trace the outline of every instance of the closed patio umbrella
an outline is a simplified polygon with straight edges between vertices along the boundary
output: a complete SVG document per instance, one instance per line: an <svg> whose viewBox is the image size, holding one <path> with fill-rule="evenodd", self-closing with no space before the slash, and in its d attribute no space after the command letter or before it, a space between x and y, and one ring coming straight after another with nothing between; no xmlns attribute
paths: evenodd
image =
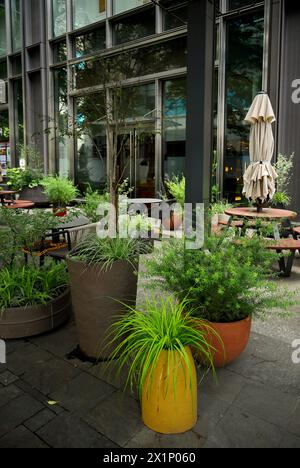
<svg viewBox="0 0 300 468"><path fill-rule="evenodd" d="M251 163L244 175L244 185L243 194L261 210L264 203L272 199L275 193L275 182L277 175L275 170L271 163L274 151L274 138L272 125L276 120L270 100L266 93L259 93L255 98L247 115L245 121L251 124L250 143L250 155Z"/></svg>

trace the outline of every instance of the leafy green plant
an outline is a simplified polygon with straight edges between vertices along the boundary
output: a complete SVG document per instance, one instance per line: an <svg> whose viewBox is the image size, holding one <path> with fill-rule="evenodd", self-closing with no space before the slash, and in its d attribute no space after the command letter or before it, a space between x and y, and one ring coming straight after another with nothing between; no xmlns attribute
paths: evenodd
<svg viewBox="0 0 300 468"><path fill-rule="evenodd" d="M132 239L110 238L102 239L95 235L92 235L87 238L78 245L74 251L69 254L70 258L73 258L85 262L89 265L101 265L103 271L109 270L112 266L114 262L122 260L127 262L137 267L139 255L148 251L148 247L143 242Z"/></svg>
<svg viewBox="0 0 300 468"><path fill-rule="evenodd" d="M289 206L291 202L291 197L286 193L288 192L276 192L271 202L272 206L276 207L280 206L284 207L288 207Z"/></svg>
<svg viewBox="0 0 300 468"><path fill-rule="evenodd" d="M77 197L79 193L77 188L74 186L73 182L66 178L61 178L57 176L48 176L41 181L41 185L44 187L44 191L53 205L56 207L62 208L67 207L70 202Z"/></svg>
<svg viewBox="0 0 300 468"><path fill-rule="evenodd" d="M21 157L25 160L25 169L19 168L9 168L7 171L7 176L8 180L7 185L12 189L16 191L21 191L25 188L33 188L39 186L41 181L43 178L43 169L41 161L41 157L39 152L33 148L24 146L20 146L19 149L21 153Z"/></svg>
<svg viewBox="0 0 300 468"><path fill-rule="evenodd" d="M186 180L184 176L180 177L174 175L172 179L165 182L166 187L171 196L180 204L183 209L185 202Z"/></svg>
<svg viewBox="0 0 300 468"><path fill-rule="evenodd" d="M196 327L192 311L186 312L191 307L189 301L184 299L179 303L171 296L165 298L146 298L144 304L137 308L127 306L128 313L122 316L111 328L108 340L117 347L111 356L111 363L116 362L119 373L127 363L129 367L127 385L137 386L141 395L146 379L152 377L162 351L170 351L167 373L167 382L169 379L172 363L172 352L178 352L189 371L191 386L192 378L189 358L186 351L186 347L191 347L203 356L208 363L213 367L211 349L206 339L205 331L206 325ZM174 384L176 388L176 372L175 374Z"/></svg>
<svg viewBox="0 0 300 468"><path fill-rule="evenodd" d="M68 275L64 263L58 264L49 261L43 268L38 269L33 266L25 266L21 267L17 266L6 268L0 270L0 311L15 307L26 307L38 305L43 305L59 296L66 288L68 284Z"/></svg>
<svg viewBox="0 0 300 468"><path fill-rule="evenodd" d="M210 210L210 212L211 216L224 214L226 210L232 208L232 205L225 201L221 201L211 205Z"/></svg>
<svg viewBox="0 0 300 468"><path fill-rule="evenodd" d="M201 250L191 251L185 249L184 242L176 241L165 243L162 249L146 262L147 272L147 277L154 287L160 287L174 292L180 300L188 295L192 306L200 318L213 322L229 323L245 319L249 316L256 314L263 316L265 312L274 308L284 311L292 302L292 296L276 284L269 280L273 263L279 257L265 248L265 242L261 238L233 240L227 237L212 237L206 239L205 247Z"/></svg>
<svg viewBox="0 0 300 468"><path fill-rule="evenodd" d="M108 202L109 198L109 196L107 193L101 194L97 191L95 191L90 188L89 188L86 193L84 202L81 206L80 208L81 210L88 219L93 223L97 223L99 220L99 215L97 215L97 211L100 204L107 202Z"/></svg>

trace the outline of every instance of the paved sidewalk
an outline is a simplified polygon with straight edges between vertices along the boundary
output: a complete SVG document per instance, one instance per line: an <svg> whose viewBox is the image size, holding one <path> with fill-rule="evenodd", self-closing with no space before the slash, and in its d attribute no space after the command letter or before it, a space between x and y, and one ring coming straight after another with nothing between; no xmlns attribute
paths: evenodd
<svg viewBox="0 0 300 468"><path fill-rule="evenodd" d="M292 341L300 336L300 307L297 307L295 316L286 320L270 318L266 323L256 322L249 347L242 357L227 369L218 372L218 383L210 375L203 378L200 374L199 395L199 421L193 431L179 436L164 436L156 434L142 425L138 400L135 396L121 391L125 376L118 378L105 374L103 363L96 366L76 360L69 361L66 356L77 347L76 329L73 322L51 334L29 340L8 343L8 362L6 366L0 365L0 448L20 447L31 448L63 447L68 448L113 448L117 447L140 448L244 448L248 447L263 448L300 448L300 366L292 363ZM300 262L297 261L295 272L287 283L292 289L300 286Z"/></svg>

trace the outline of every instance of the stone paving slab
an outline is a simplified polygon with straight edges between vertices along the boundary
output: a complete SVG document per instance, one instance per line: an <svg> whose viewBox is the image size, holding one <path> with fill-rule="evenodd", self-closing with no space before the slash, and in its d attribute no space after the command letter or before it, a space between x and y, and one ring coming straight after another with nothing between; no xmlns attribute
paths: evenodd
<svg viewBox="0 0 300 468"><path fill-rule="evenodd" d="M44 442L24 426L20 426L15 429L4 437L0 438L0 448L21 448L19 447L26 448L50 448Z"/></svg>
<svg viewBox="0 0 300 468"><path fill-rule="evenodd" d="M51 421L57 416L56 413L46 408L45 408L38 413L34 416L25 422L24 421L24 426L32 432L36 432L37 431L43 427Z"/></svg>
<svg viewBox="0 0 300 468"><path fill-rule="evenodd" d="M0 388L0 408L10 402L10 401L15 399L23 394L23 391L18 387L13 384L10 385L5 387Z"/></svg>
<svg viewBox="0 0 300 468"><path fill-rule="evenodd" d="M120 446L124 446L144 427L141 419L140 410L140 406L138 402L124 393L117 391L107 398L84 417L84 420L97 431L109 439L114 441Z"/></svg>
<svg viewBox="0 0 300 468"><path fill-rule="evenodd" d="M115 388L100 380L84 372L78 376L71 380L62 388L50 395L51 399L58 402L61 406L74 413L86 413L99 404L103 400L112 393L116 391Z"/></svg>
<svg viewBox="0 0 300 468"><path fill-rule="evenodd" d="M28 395L23 395L11 401L6 405L0 408L0 437L8 433L30 418L37 413L43 408L42 404L30 396Z"/></svg>
<svg viewBox="0 0 300 468"><path fill-rule="evenodd" d="M36 433L41 439L54 448L116 448L117 445L98 433L86 424L85 422L74 416L65 414L65 415L58 416L43 428Z"/></svg>
<svg viewBox="0 0 300 468"><path fill-rule="evenodd" d="M0 382L3 386L7 386L17 381L18 379L18 377L11 373L11 372L7 370L1 374L0 375Z"/></svg>
<svg viewBox="0 0 300 468"><path fill-rule="evenodd" d="M149 448L164 449L168 448L172 449L181 448L194 448L198 449L203 447L206 442L206 440L194 432L190 431L184 434L174 435L163 435L155 433L148 428L144 427L141 431L134 436L125 446L125 448Z"/></svg>

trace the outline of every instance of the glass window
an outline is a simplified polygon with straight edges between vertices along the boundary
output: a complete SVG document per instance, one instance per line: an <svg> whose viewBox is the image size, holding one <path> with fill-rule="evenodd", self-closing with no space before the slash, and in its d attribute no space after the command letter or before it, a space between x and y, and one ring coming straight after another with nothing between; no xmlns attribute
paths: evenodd
<svg viewBox="0 0 300 468"><path fill-rule="evenodd" d="M56 37L62 35L66 33L67 20L66 11L66 0L52 0L53 12L53 33L54 37Z"/></svg>
<svg viewBox="0 0 300 468"><path fill-rule="evenodd" d="M102 27L83 35L77 36L75 39L75 56L78 58L87 55L95 53L97 51L105 49L106 45L106 27Z"/></svg>
<svg viewBox="0 0 300 468"><path fill-rule="evenodd" d="M184 67L186 67L186 37L173 40L152 46L134 49L117 56L111 59L110 63L107 67L111 68L112 80L114 76L114 70L117 69L118 73L122 73L123 79L132 78ZM79 89L95 86L101 84L99 76L103 75L103 59L99 60L83 61L74 66L74 70L75 86Z"/></svg>
<svg viewBox="0 0 300 468"><path fill-rule="evenodd" d="M24 141L24 125L23 102L23 90L22 79L18 79L13 82L14 104L14 115L15 137L16 153L18 158L20 155L20 145L23 145Z"/></svg>
<svg viewBox="0 0 300 468"><path fill-rule="evenodd" d="M139 39L143 37L149 36L155 34L155 10L156 9L152 8L137 14L132 15L121 20L114 24L114 43L119 44Z"/></svg>
<svg viewBox="0 0 300 468"><path fill-rule="evenodd" d="M182 78L169 81L165 81L163 89L163 162L164 166L163 170L165 178L171 178L174 174L179 176L185 173L186 141L186 112L187 98L186 79Z"/></svg>
<svg viewBox="0 0 300 468"><path fill-rule="evenodd" d="M8 110L3 110L5 111L0 111L0 142L8 142L9 140L9 115Z"/></svg>
<svg viewBox="0 0 300 468"><path fill-rule="evenodd" d="M63 41L57 42L53 45L53 61L54 63L58 63L63 62L67 60L67 47L66 42L64 39Z"/></svg>
<svg viewBox="0 0 300 468"><path fill-rule="evenodd" d="M116 14L135 8L143 5L150 2L150 0L113 0L113 10L114 14Z"/></svg>
<svg viewBox="0 0 300 468"><path fill-rule="evenodd" d="M228 0L228 3L227 3L229 11L239 9L244 8L248 6L252 6L256 4L254 3L262 3L262 0L258 1L248 0Z"/></svg>
<svg viewBox="0 0 300 468"><path fill-rule="evenodd" d="M5 60L0 62L0 79L5 80L6 80L8 75L7 70L7 61Z"/></svg>
<svg viewBox="0 0 300 468"><path fill-rule="evenodd" d="M60 176L68 176L70 173L70 167L68 155L68 105L67 68L60 68L54 71L54 81L55 111L55 132L56 154L56 166L57 171Z"/></svg>
<svg viewBox="0 0 300 468"><path fill-rule="evenodd" d="M80 28L106 18L106 0L73 0L74 24L74 29Z"/></svg>
<svg viewBox="0 0 300 468"><path fill-rule="evenodd" d="M164 0L159 3L162 5L164 14L164 29L167 30L175 28L186 25L188 20L187 17L188 13L187 2L183 0Z"/></svg>
<svg viewBox="0 0 300 468"><path fill-rule="evenodd" d="M11 59L11 63L12 75L14 76L21 75L22 73L22 60L21 55L17 55L19 56L16 56Z"/></svg>
<svg viewBox="0 0 300 468"><path fill-rule="evenodd" d="M261 90L262 82L263 54L264 26L264 19L263 14L254 14L234 19L228 22L226 72L226 128L224 170L224 195L231 201L240 201L243 185L243 176L245 165L249 163L249 126L245 124L244 120L248 110L256 94Z"/></svg>
<svg viewBox="0 0 300 468"><path fill-rule="evenodd" d="M19 0L11 0L11 8L12 30L12 37L13 51L17 51L21 49L22 45L22 41L21 14L21 1Z"/></svg>
<svg viewBox="0 0 300 468"><path fill-rule="evenodd" d="M99 189L106 187L107 177L107 153L106 130L105 122L103 119L106 107L104 103L102 94L93 94L76 99L76 116L75 125L76 131L77 149L75 159L75 178L78 185L84 193L89 186Z"/></svg>
<svg viewBox="0 0 300 468"><path fill-rule="evenodd" d="M6 19L5 4L5 0L0 0L0 56L2 56L6 55L7 51L6 31Z"/></svg>

